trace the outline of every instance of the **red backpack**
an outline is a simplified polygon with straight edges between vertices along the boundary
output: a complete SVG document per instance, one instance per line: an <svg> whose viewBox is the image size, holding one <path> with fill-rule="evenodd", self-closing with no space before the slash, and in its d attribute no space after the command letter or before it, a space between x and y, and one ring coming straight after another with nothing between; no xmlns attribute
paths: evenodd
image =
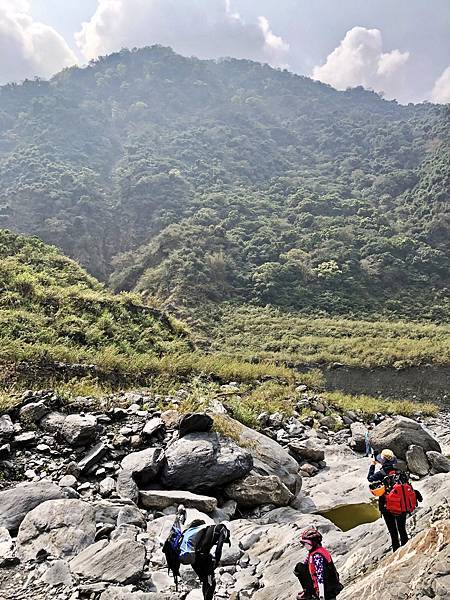
<svg viewBox="0 0 450 600"><path fill-rule="evenodd" d="M394 474L389 474L384 481L386 489L385 500L385 507L388 512L396 516L406 513L412 513L417 506L417 500L416 493L410 484L405 473L396 473Z"/></svg>

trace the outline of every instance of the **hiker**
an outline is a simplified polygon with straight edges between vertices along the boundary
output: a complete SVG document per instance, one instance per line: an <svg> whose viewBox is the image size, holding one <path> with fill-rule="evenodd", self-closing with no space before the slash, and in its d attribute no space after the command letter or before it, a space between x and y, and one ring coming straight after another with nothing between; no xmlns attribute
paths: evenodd
<svg viewBox="0 0 450 600"><path fill-rule="evenodd" d="M367 477L371 485L371 492L378 498L379 508L390 534L393 552L407 543L409 538L406 529L406 520L408 513L411 513L422 499L420 492L413 489L408 480L407 474L398 470L397 465L397 459L391 449L384 449L377 457L372 460ZM380 469L375 472L376 463L380 464Z"/></svg>
<svg viewBox="0 0 450 600"><path fill-rule="evenodd" d="M204 530L202 537L197 545L195 555L195 559L192 567L202 583L203 600L213 600L216 585L215 575L214 573L215 569L219 564L221 559L223 546L224 543L231 545L230 537L230 533L227 527L222 524L207 526Z"/></svg>
<svg viewBox="0 0 450 600"><path fill-rule="evenodd" d="M297 596L297 600L335 600L337 595L342 591L343 587L339 580L339 576L333 562L330 553L322 545L322 534L314 527L310 527L301 533L300 543L308 550L308 555L305 561L297 564L294 571L303 589Z"/></svg>
<svg viewBox="0 0 450 600"><path fill-rule="evenodd" d="M166 557L168 568L173 574L177 592L178 590L178 579L181 564L190 564L199 578L202 585L203 600L213 600L216 584L214 571L220 562L224 543L231 545L230 538L230 532L224 524L208 525L202 520L193 520L182 532L181 528L186 519L186 511L182 505L177 510L176 518L169 535L163 547L163 551Z"/></svg>

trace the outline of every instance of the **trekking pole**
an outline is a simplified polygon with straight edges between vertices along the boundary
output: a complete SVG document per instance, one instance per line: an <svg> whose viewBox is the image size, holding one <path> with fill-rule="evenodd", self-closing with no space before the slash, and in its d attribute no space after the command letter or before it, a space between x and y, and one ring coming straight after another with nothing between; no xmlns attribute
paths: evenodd
<svg viewBox="0 0 450 600"><path fill-rule="evenodd" d="M371 454L373 458L375 458L373 450L371 447L369 437L369 435L368 430L365 434L365 457L369 457Z"/></svg>

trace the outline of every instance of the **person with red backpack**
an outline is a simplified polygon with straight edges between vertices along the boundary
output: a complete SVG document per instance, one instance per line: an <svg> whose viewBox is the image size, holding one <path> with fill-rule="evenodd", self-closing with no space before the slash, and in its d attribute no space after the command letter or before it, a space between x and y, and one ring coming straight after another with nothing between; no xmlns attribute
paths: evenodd
<svg viewBox="0 0 450 600"><path fill-rule="evenodd" d="M329 552L322 545L322 534L314 527L310 527L301 533L300 543L308 550L308 555L306 561L298 563L293 571L302 585L303 591L298 594L297 600L335 600L337 595L342 591L343 587L339 580L339 576Z"/></svg>
<svg viewBox="0 0 450 600"><path fill-rule="evenodd" d="M397 459L391 449L384 449L372 462L370 466L368 476L371 492L378 497L379 508L390 534L393 552L407 543L409 538L406 529L406 523L407 515L412 513L418 502L422 502L422 497L419 491L413 489L409 482L407 474L398 470L397 465ZM380 469L375 473L376 463L380 464Z"/></svg>

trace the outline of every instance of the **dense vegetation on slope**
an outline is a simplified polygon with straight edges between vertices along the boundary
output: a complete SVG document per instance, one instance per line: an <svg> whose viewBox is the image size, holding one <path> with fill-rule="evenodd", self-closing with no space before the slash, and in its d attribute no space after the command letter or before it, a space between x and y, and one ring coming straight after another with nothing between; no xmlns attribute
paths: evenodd
<svg viewBox="0 0 450 600"><path fill-rule="evenodd" d="M72 260L64 256L55 248L47 245L36 238L21 236L0 229L0 358L11 360L35 358L39 359L92 360L96 360L101 356L142 354L146 353L158 356L170 352L188 351L189 343L163 314L142 305L138 296L127 293L113 295Z"/></svg>
<svg viewBox="0 0 450 600"><path fill-rule="evenodd" d="M39 384L52 384L73 374L78 377L69 384L80 392L98 387L97 378L109 385L113 382L124 387L138 383L150 383L153 376L164 378L166 383L201 374L225 381L234 380L250 382L266 377L273 377L289 381L294 379L293 371L267 361L256 365L232 359L219 353L204 355L195 349L183 324L159 311L143 304L139 295L129 293L113 294L72 260L64 256L56 249L35 238L23 236L0 230L0 393L3 384L8 387L11 381L20 385L29 378L34 387ZM69 367L77 362L85 366L78 371ZM15 369L24 360L31 369ZM59 361L63 361L62 369L54 369ZM86 372L88 381L80 378Z"/></svg>
<svg viewBox="0 0 450 600"><path fill-rule="evenodd" d="M35 234L55 244L119 290L136 289L157 297L169 305L197 307L207 301L233 300L274 305L307 313L399 317L443 320L448 310L447 289L448 283L446 203L449 197L449 108L430 105L402 106L360 89L341 92L311 80L244 60L204 61L182 57L165 48L155 47L122 52L100 59L84 69L74 68L63 71L48 82L32 81L0 88L0 223L14 230Z"/></svg>

